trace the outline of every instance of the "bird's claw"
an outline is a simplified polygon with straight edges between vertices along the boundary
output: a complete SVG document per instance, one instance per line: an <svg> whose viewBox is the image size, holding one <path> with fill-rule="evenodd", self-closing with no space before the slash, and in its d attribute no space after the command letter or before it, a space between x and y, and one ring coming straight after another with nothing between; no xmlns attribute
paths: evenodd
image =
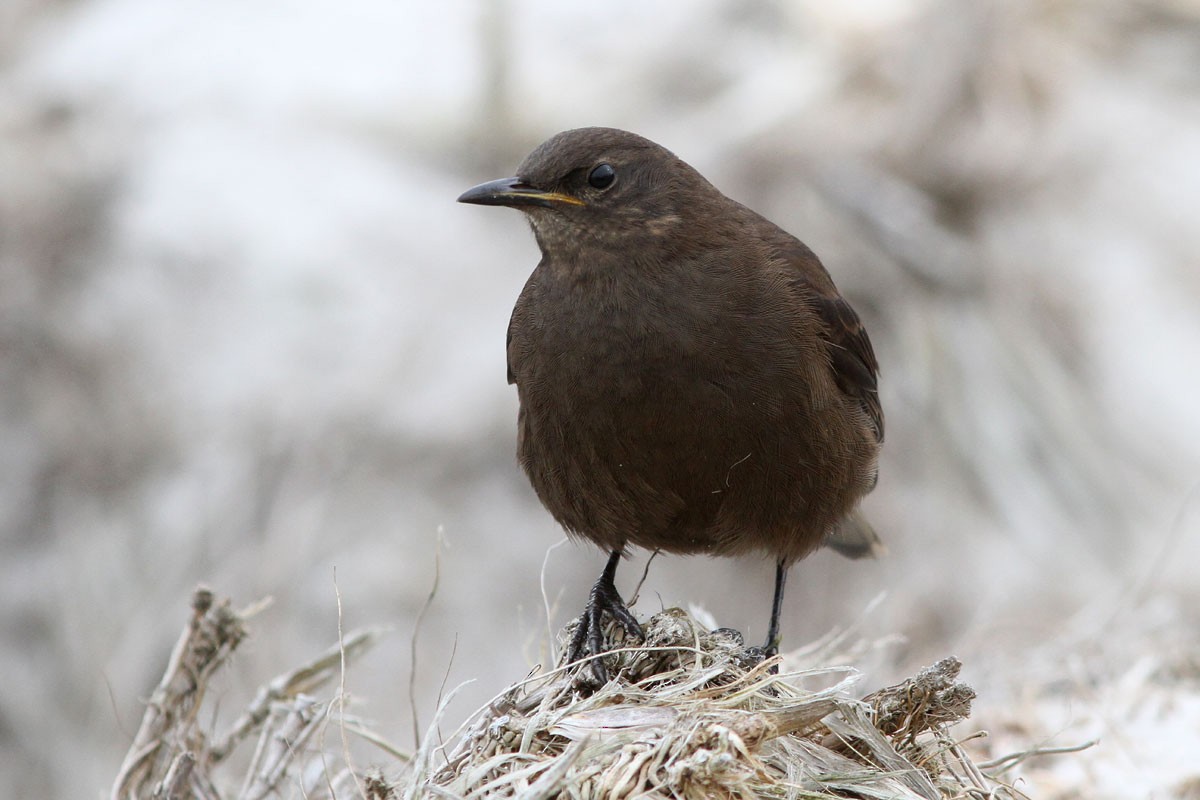
<svg viewBox="0 0 1200 800"><path fill-rule="evenodd" d="M587 677L585 682L598 688L608 681L608 674L601 657L605 650L603 616L606 612L623 628L627 635L641 642L646 638L640 625L625 605L610 578L602 576L592 588L587 605L578 622L567 651L566 664L574 663L584 659L589 659L580 677Z"/></svg>
<svg viewBox="0 0 1200 800"><path fill-rule="evenodd" d="M752 646L744 649L743 664L748 667L753 668L764 662L777 656L779 651L777 645L766 645L762 646ZM768 674L774 675L779 673L779 665L777 661L768 668Z"/></svg>

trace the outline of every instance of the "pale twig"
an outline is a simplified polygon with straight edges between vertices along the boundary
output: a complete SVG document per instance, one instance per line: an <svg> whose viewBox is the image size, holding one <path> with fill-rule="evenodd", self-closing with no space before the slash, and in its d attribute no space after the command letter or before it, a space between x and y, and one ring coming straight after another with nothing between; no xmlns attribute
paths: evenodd
<svg viewBox="0 0 1200 800"><path fill-rule="evenodd" d="M418 661L417 655L418 649L417 644L421 628L425 617L432 604L437 592L440 580L440 556L444 530L442 526L438 526L435 541L433 581L428 594L417 614L410 640L410 672L408 685L412 724L414 739L419 748L421 743L420 734L420 727L416 694L416 681Z"/></svg>
<svg viewBox="0 0 1200 800"><path fill-rule="evenodd" d="M439 686L437 697L437 704L440 708L446 687L457 651L458 638L457 634L453 638L451 653L446 665L446 669L443 673L442 680ZM439 730L439 746L441 746L440 729Z"/></svg>
<svg viewBox="0 0 1200 800"><path fill-rule="evenodd" d="M570 541L565 538L547 548L544 555L539 578L539 584L545 612L545 618L547 629L547 640L550 654L549 663L553 664L558 662L558 656L556 644L556 639L553 627L553 614L546 588L546 576L550 556L552 552L566 544Z"/></svg>
<svg viewBox="0 0 1200 800"><path fill-rule="evenodd" d="M258 800L277 794L280 784L287 775L292 764L304 751L305 745L328 718L329 706L311 699L301 697L284 704L277 704L273 714L279 724L263 727L259 741L266 744L258 750L259 757L248 772L243 790L238 796L240 800Z"/></svg>
<svg viewBox="0 0 1200 800"><path fill-rule="evenodd" d="M433 739L433 727L439 723L440 718L446 707L454 698L461 689L474 681L467 681L454 688L436 710L429 734L421 740L421 743L411 762L413 769L410 775L411 782L405 794L405 800L412 800L419 796L418 792L422 789L425 781L425 775L428 771L433 750L431 743Z"/></svg>
<svg viewBox="0 0 1200 800"><path fill-rule="evenodd" d="M1057 747L1034 748L1010 754L988 761L979 763L978 767L982 769L995 769L999 772L1004 772L1031 758L1050 755L1057 755L1075 753L1091 748L1099 743L1099 739L1092 739L1077 745Z"/></svg>
<svg viewBox="0 0 1200 800"><path fill-rule="evenodd" d="M214 762L219 762L229 755L235 746L266 720L271 711L272 703L293 698L300 694L312 691L324 684L331 678L335 667L342 662L356 657L374 645L385 629L381 628L369 628L353 631L345 637L343 642L331 647L307 663L277 676L261 687L254 699L225 736L218 740L211 749L210 756Z"/></svg>
<svg viewBox="0 0 1200 800"><path fill-rule="evenodd" d="M155 796L170 800L176 800L190 796L191 792L186 792L185 785L189 782L195 763L195 756L189 752L183 752L173 762L162 782L155 790Z"/></svg>
<svg viewBox="0 0 1200 800"><path fill-rule="evenodd" d="M333 586L337 609L337 627L339 656L339 677L337 697L332 701L336 704L343 755L343 761L353 781L358 794L366 800L365 790L353 765L345 721L345 708L347 665L343 623L344 621L342 599L336 576L336 567L333 568ZM337 797L331 782L329 788L331 798Z"/></svg>
<svg viewBox="0 0 1200 800"><path fill-rule="evenodd" d="M343 724L349 731L362 740L375 746L384 752L400 761L407 762L412 760L413 754L402 749L385 739L376 732L352 719L346 719Z"/></svg>
<svg viewBox="0 0 1200 800"><path fill-rule="evenodd" d="M217 603L211 590L200 586L193 595L191 619L174 647L162 679L149 700L142 722L119 772L111 793L114 800L123 796L137 796L139 787L160 783L172 765L180 747L187 742L186 732L192 724L202 702L209 678L224 662L245 635L241 617L230 609L227 599Z"/></svg>
<svg viewBox="0 0 1200 800"><path fill-rule="evenodd" d="M651 564L660 554L660 550L656 549L650 553L645 564L641 577L636 585L628 603L629 607L635 605L638 599L641 590L644 584L647 579Z"/></svg>

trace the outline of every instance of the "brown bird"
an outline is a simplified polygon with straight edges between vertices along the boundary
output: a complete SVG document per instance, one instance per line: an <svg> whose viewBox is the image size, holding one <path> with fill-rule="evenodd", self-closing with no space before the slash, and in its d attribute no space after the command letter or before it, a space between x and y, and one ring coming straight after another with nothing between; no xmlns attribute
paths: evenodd
<svg viewBox="0 0 1200 800"><path fill-rule="evenodd" d="M569 644L568 663L604 652L602 617L607 612L638 639L642 631L613 585L619 557L630 546L688 554L731 556L759 550L776 559L775 591L764 653L776 653L787 568L823 544L853 558L874 554L882 545L855 507L875 485L884 424L877 388L877 362L869 339L855 311L839 294L826 269L807 246L758 214L725 196L689 165L664 148L633 133L607 128L585 128L559 133L532 151L513 177L481 184L460 195L459 202L516 207L526 214L543 255L512 311L507 338L508 381L518 386L518 458L541 501L570 535L591 541L611 554ZM600 658L591 658L592 681L607 679Z"/></svg>

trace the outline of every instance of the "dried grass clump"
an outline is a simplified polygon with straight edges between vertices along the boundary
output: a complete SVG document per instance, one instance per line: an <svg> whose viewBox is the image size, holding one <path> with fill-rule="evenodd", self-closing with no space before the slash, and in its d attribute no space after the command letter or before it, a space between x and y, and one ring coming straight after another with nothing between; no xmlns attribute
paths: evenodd
<svg viewBox="0 0 1200 800"><path fill-rule="evenodd" d="M337 717L341 733L352 733L387 748L353 719L340 714L341 702L309 695L342 674L347 663L374 644L379 631L365 630L348 633L341 642L304 665L278 675L263 686L227 732L217 735L204 726L201 711L213 678L246 636L245 620L259 609L233 610L229 599L217 599L210 590L201 587L193 594L192 613L172 653L163 677L149 699L145 714L111 790L111 800L150 798L157 800L216 800L225 796L249 800L291 797L313 799L345 797L387 798L387 783L373 773L363 774L351 767L346 739L335 735L336 745L327 747L324 738L331 715ZM238 747L251 739L256 744L247 764L244 752L236 772L230 768ZM241 773L236 789L222 788L221 778Z"/></svg>
<svg viewBox="0 0 1200 800"><path fill-rule="evenodd" d="M637 798L931 798L1000 796L1009 789L987 779L946 732L946 726L968 715L974 691L954 681L961 664L949 657L904 683L855 700L848 693L856 676L850 669L817 667L772 675L779 658L762 661L743 649L739 635L704 630L682 610L673 609L655 615L647 624L645 645L621 648L604 656L612 681L590 696L573 682L574 667L524 680L481 711L445 749L445 763L424 775L433 757L419 752L406 797ZM825 687L810 691L797 686L823 681Z"/></svg>
<svg viewBox="0 0 1200 800"><path fill-rule="evenodd" d="M949 657L900 684L855 700L849 692L858 675L848 667L814 666L773 675L781 659L764 660L744 648L739 633L723 630L708 632L678 608L658 613L646 625L647 641L636 646L621 647L602 656L613 679L595 692L576 683L577 667L563 667L522 680L469 718L445 743L431 734L413 757L400 753L343 712L340 688L331 699L309 694L343 674L347 662L373 642L374 632L348 634L337 647L267 683L226 734L217 736L197 723L211 679L245 636L244 616L203 588L195 594L192 614L112 789L112 798L405 798L673 798L903 798L1006 797L1016 793L982 774L945 729L969 714L974 691L955 680L961 664ZM366 769L356 766L352 742L380 748L386 763ZM828 659L827 648L815 647L802 655L816 665ZM240 745L251 740L254 752L230 758Z"/></svg>

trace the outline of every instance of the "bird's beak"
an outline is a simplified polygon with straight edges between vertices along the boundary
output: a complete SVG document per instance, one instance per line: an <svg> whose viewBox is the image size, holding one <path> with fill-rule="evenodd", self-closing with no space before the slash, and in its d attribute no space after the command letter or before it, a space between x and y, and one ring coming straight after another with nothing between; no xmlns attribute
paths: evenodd
<svg viewBox="0 0 1200 800"><path fill-rule="evenodd" d="M458 202L485 205L514 206L514 207L531 206L553 207L568 205L581 206L586 205L583 201L564 193L540 190L523 182L520 178L514 177L491 181L472 187L457 198Z"/></svg>

